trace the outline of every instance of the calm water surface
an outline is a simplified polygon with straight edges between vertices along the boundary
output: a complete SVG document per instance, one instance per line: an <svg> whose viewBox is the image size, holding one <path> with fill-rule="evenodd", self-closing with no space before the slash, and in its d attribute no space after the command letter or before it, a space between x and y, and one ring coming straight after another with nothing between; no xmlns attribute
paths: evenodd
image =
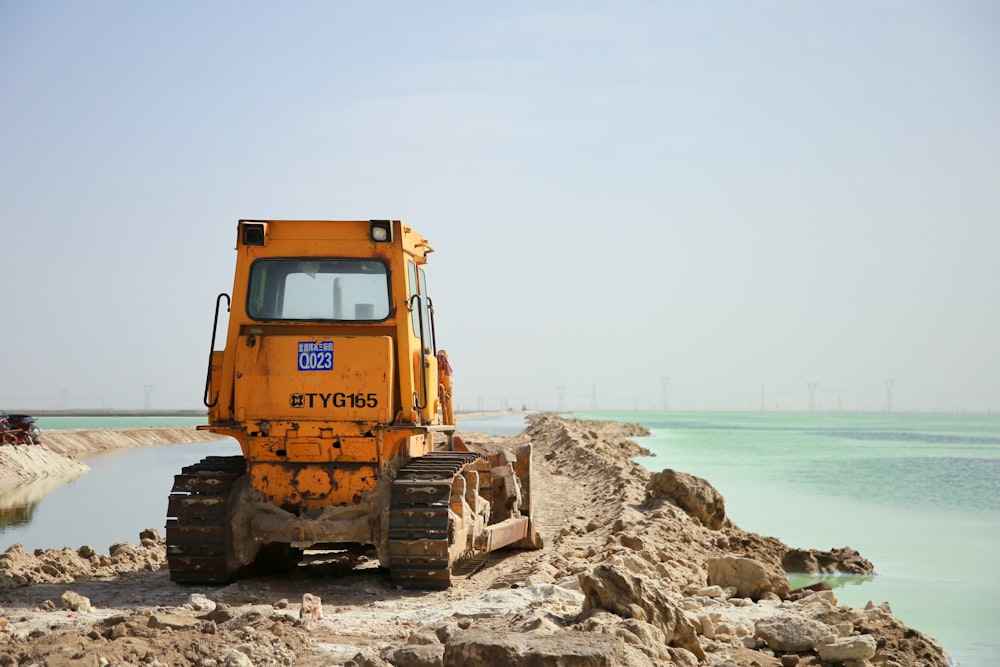
<svg viewBox="0 0 1000 667"><path fill-rule="evenodd" d="M491 435L512 435L520 433L526 426L526 415L522 413L514 413L510 414L492 415L465 418L461 414L457 415L457 426L459 430L485 433Z"/></svg>
<svg viewBox="0 0 1000 667"><path fill-rule="evenodd" d="M215 442L130 448L81 459L91 467L90 471L59 486L40 499L30 509L29 522L5 526L0 533L0 552L15 543L20 543L27 549L89 546L106 553L111 544L122 541L137 542L139 533L146 528L156 528L164 536L167 501L173 482L173 477L183 466L195 463L205 456L240 454L239 445L233 440Z"/></svg>

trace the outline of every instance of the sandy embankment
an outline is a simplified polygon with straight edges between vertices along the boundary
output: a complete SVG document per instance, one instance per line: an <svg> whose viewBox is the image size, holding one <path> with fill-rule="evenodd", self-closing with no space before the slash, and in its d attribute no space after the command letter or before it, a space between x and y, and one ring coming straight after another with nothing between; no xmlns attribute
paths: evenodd
<svg viewBox="0 0 1000 667"><path fill-rule="evenodd" d="M40 438L42 445L9 445L0 447L0 493L8 491L13 487L38 482L32 486L45 486L41 480L50 480L49 485L62 483L68 477L76 477L90 468L77 457L116 449L155 445L197 442L212 440L221 437L214 434L196 430L193 426L163 428L76 430L43 431ZM3 493L3 497L9 502L10 493Z"/></svg>
<svg viewBox="0 0 1000 667"><path fill-rule="evenodd" d="M78 456L115 449L142 446L201 442L220 439L222 437L210 432L197 430L192 427L181 427L117 429L76 430L42 431L41 442L49 449L58 453L73 456Z"/></svg>
<svg viewBox="0 0 1000 667"><path fill-rule="evenodd" d="M51 484L58 485L67 477L75 477L89 469L87 465L71 457L50 450L43 445L8 445L0 448L0 493L24 484L46 480L52 480ZM9 494L3 493L4 498Z"/></svg>
<svg viewBox="0 0 1000 667"><path fill-rule="evenodd" d="M367 560L351 571L338 562L312 562L290 575L246 580L224 587L182 587L168 581L163 542L155 532L145 532L139 545L115 544L105 556L86 546L28 554L15 547L0 556L0 664L160 664L223 667L263 664L421 667L547 665L764 667L901 666L945 667L948 663L940 645L896 619L887 604L871 604L864 609L839 606L833 590L789 592L784 562L825 569L864 568L867 562L849 548L820 553L791 549L778 540L741 530L727 518L722 496L704 480L673 471L652 474L631 460L643 450L630 438L644 434L639 426L539 416L521 435L506 437L463 435L465 439L513 447L530 439L535 448L535 493L538 527L546 545L539 551L497 551L482 570L442 591L404 591L394 587L386 572ZM319 596L323 603L310 613L306 594Z"/></svg>

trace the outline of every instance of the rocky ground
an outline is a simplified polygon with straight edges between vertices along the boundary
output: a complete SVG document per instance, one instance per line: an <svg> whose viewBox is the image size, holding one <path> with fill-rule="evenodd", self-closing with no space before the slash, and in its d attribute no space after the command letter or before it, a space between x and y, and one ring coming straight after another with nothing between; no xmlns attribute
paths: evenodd
<svg viewBox="0 0 1000 667"><path fill-rule="evenodd" d="M546 545L542 550L498 552L482 569L444 591L408 591L395 588L377 564L363 559L354 566L336 554L318 554L289 575L245 580L221 588L180 586L169 582L162 540L156 530L145 531L137 544L116 544L104 555L88 547L27 553L16 545L0 556L0 665L329 665L423 667L470 665L594 666L701 665L736 667L814 665L949 665L941 647L929 637L900 623L886 603L859 608L839 607L833 590L789 590L785 570L871 572L871 564L849 548L823 552L791 549L777 540L741 530L727 519L722 498L706 481L675 471L652 474L630 460L642 451L631 438L644 434L640 427L604 422L575 421L541 414L523 434L506 438L466 435L466 439L512 445L528 440L535 444L535 491L539 526Z"/></svg>

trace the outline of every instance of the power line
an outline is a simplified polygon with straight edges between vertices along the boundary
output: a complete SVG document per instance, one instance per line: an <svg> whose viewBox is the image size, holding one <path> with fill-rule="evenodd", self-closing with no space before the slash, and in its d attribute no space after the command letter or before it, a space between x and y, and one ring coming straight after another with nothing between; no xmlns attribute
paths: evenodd
<svg viewBox="0 0 1000 667"><path fill-rule="evenodd" d="M810 412L815 412L815 397L818 384L817 382L806 383L808 388L809 394Z"/></svg>

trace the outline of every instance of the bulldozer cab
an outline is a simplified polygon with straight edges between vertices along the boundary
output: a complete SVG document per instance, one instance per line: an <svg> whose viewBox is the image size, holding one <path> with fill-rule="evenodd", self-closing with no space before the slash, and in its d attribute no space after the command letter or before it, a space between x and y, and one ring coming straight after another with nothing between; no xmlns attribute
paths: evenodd
<svg viewBox="0 0 1000 667"><path fill-rule="evenodd" d="M177 475L167 504L167 552L172 581L183 583L223 583L257 566L271 571L293 565L306 549L372 548L400 586L447 587L458 562L485 562L484 553L513 544L539 548L530 495L530 444L514 453L475 451L456 437L448 357L435 341L434 308L427 289L426 264L432 249L424 238L398 220L339 221L242 220L238 223L233 293L218 295L205 390L208 424L200 427L238 440L243 456L206 458ZM223 350L215 350L222 306L230 311Z"/></svg>
<svg viewBox="0 0 1000 667"><path fill-rule="evenodd" d="M225 352L214 352L206 389L211 424L233 435L233 428L249 434L281 429L283 422L295 422L301 432L313 426L335 430L364 431L389 425L440 425L440 401L432 304L428 295L424 265L431 248L423 238L399 221L241 221L238 225L236 272Z"/></svg>

